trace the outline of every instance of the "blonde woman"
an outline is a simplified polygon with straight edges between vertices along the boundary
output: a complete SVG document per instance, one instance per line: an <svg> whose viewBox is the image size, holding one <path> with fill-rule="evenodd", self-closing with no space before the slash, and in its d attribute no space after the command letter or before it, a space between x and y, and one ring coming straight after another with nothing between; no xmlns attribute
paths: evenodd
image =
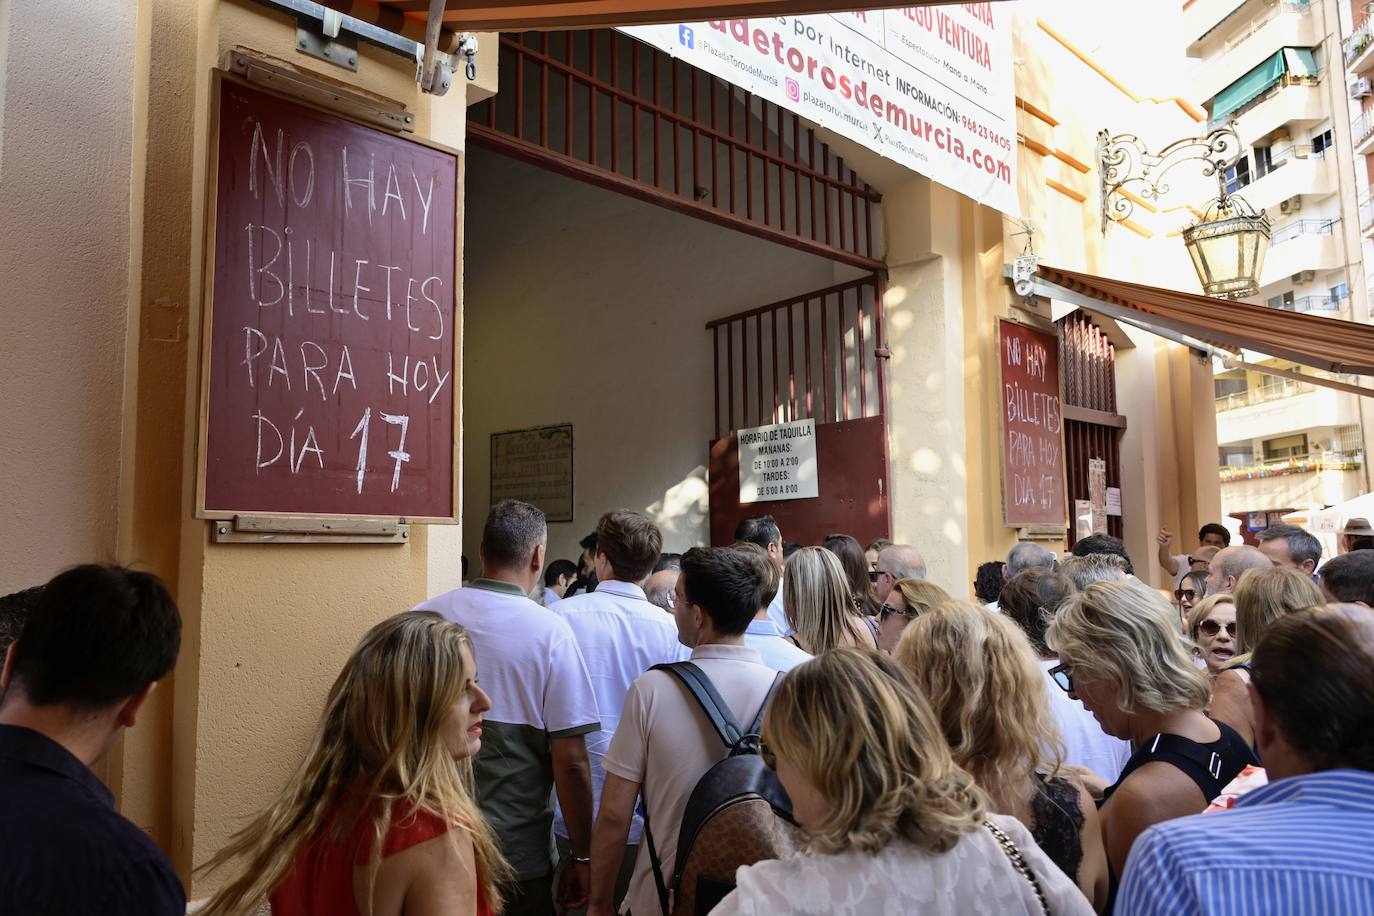
<svg viewBox="0 0 1374 916"><path fill-rule="evenodd" d="M1192 607L1188 614L1186 625L1188 635L1195 645L1198 656L1204 665L1209 678L1214 681L1231 662L1235 655L1236 613L1233 596L1229 594L1219 594L1206 597Z"/></svg>
<svg viewBox="0 0 1374 916"><path fill-rule="evenodd" d="M893 658L911 677L931 707L950 746L955 763L969 772L989 798L991 810L1014 817L1027 827L1041 849L1101 911L1106 902L1109 877L1094 798L1082 783L1061 770L1062 742L1046 696L1044 676L1026 635L1009 619L966 602L951 601L926 611L910 623L898 644Z"/></svg>
<svg viewBox="0 0 1374 916"><path fill-rule="evenodd" d="M924 580L906 578L896 582L886 601L879 609L877 637L878 645L882 651L890 653L894 650L902 634L909 622L933 607L953 599L942 587Z"/></svg>
<svg viewBox="0 0 1374 916"><path fill-rule="evenodd" d="M807 653L817 655L834 648L848 646L877 649L875 626L857 613L852 602L848 583L840 562L834 553L824 548L809 547L798 550L787 562L783 585L784 609L787 621L794 633L788 638Z"/></svg>
<svg viewBox="0 0 1374 916"><path fill-rule="evenodd" d="M211 870L235 863L230 880L200 912L203 916L249 913L270 897L273 916L405 916L436 913L484 916L500 910L499 884L507 869L470 792L470 761L480 748L482 715L491 703L476 681L476 669L467 631L433 613L411 611L381 622L364 635L331 688L319 726L303 763L276 799L203 868Z"/></svg>
<svg viewBox="0 0 1374 916"><path fill-rule="evenodd" d="M1249 744L1256 744L1256 721L1248 690L1250 656L1269 625L1284 615L1306 608L1325 606L1325 597L1307 574L1292 566L1249 571L1241 577L1234 591L1236 633L1235 655L1227 669L1218 675L1214 684L1211 711L1212 716L1230 726Z"/></svg>
<svg viewBox="0 0 1374 916"><path fill-rule="evenodd" d="M784 913L867 916L883 913L960 914L1090 914L1091 908L1071 881L1041 852L1023 826L1013 818L987 814L985 797L968 773L955 764L929 707L892 660L880 654L843 647L793 669L778 687L764 719L762 753L789 793L795 817L806 833L807 849L791 858L761 862L737 871L737 888L713 911L713 916Z"/></svg>
<svg viewBox="0 0 1374 916"><path fill-rule="evenodd" d="M1051 672L1059 686L1091 712L1106 733L1130 741L1135 750L1116 783L1105 790L1099 810L1114 889L1136 837L1154 823L1201 812L1244 767L1256 761L1247 743L1229 727L1206 716L1203 711L1209 700L1208 679L1193 663L1192 646L1179 630L1176 611L1158 592L1130 582L1098 582L1067 598L1059 608L1046 634L1048 644L1062 660Z"/></svg>

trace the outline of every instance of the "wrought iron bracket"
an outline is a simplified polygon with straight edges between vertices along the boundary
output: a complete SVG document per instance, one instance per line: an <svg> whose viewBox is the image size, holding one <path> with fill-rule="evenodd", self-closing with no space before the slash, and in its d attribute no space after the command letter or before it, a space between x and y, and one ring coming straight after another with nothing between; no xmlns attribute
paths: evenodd
<svg viewBox="0 0 1374 916"><path fill-rule="evenodd" d="M1226 126L1201 137L1178 140L1154 154L1147 150L1136 135L1130 134L1111 135L1104 129L1097 134L1097 153L1100 185L1101 229L1104 237L1110 224L1128 219L1134 211L1135 203L1124 191L1141 200L1156 200L1167 194L1171 188L1164 180L1170 171L1184 162L1201 161L1206 163L1202 170L1204 176L1216 176L1221 190L1221 197L1226 198L1224 185L1225 171L1240 158L1242 145L1234 127Z"/></svg>

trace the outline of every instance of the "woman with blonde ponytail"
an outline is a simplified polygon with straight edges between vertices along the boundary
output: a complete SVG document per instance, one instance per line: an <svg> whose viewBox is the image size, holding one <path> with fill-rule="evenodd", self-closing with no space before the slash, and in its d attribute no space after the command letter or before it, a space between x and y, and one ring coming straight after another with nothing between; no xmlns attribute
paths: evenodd
<svg viewBox="0 0 1374 916"><path fill-rule="evenodd" d="M250 914L269 898L274 916L392 916L438 912L479 916L499 912L506 866L472 796L470 760L480 748L482 715L491 703L476 681L476 665L466 630L430 612L399 614L374 626L360 641L331 689L321 721L303 763L274 802L241 831L202 870L233 866L231 877L200 912L202 916Z"/></svg>

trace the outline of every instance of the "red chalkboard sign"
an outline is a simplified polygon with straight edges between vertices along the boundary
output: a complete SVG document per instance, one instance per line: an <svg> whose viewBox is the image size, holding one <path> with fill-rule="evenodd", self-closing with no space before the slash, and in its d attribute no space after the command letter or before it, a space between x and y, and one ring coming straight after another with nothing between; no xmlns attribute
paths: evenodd
<svg viewBox="0 0 1374 916"><path fill-rule="evenodd" d="M1004 319L999 319L998 345L1000 374L1004 520L1009 527L1067 527L1066 493L1058 347L1056 336Z"/></svg>
<svg viewBox="0 0 1374 916"><path fill-rule="evenodd" d="M211 186L210 283L202 358L199 515L216 519L246 513L452 521L456 516L455 430L456 418L455 332L458 303L458 153L375 129L217 73Z"/></svg>

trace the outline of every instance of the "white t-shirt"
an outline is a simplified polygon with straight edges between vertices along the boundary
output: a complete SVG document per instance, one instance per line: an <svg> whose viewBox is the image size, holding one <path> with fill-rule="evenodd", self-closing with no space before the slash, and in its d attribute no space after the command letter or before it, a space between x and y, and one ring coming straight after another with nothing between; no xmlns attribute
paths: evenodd
<svg viewBox="0 0 1374 916"><path fill-rule="evenodd" d="M612 580L599 583L595 592L577 595L558 602L554 610L572 629L588 668L600 715L601 729L586 736L593 785L594 801L598 807L604 780L602 761L619 721L626 694L634 681L655 664L687 660L691 651L679 642L675 619L648 601L643 590L633 583ZM642 820L636 815L632 823L628 843L639 843ZM555 832L561 837L568 837L561 810L556 813Z"/></svg>
<svg viewBox="0 0 1374 916"><path fill-rule="evenodd" d="M636 680L627 693L620 722L603 762L605 771L638 784L664 872L670 876L675 866L680 823L690 794L707 770L726 756L727 750L688 689L668 672L649 671ZM777 675L751 647L712 644L695 648L690 659L705 673L741 727L748 727L760 710ZM642 842L625 902L634 916L655 916L661 908L650 864L648 842Z"/></svg>
<svg viewBox="0 0 1374 916"><path fill-rule="evenodd" d="M434 611L469 630L481 685L491 698L492 707L484 716L482 749L473 761L479 803L516 875L523 881L549 874L553 784L550 739L588 734L599 729L598 707L589 675L571 628L558 615L528 598L516 584L480 578L469 585L425 601L414 609Z"/></svg>
<svg viewBox="0 0 1374 916"><path fill-rule="evenodd" d="M781 579L778 590L767 609L767 616L781 634L785 636L794 632L787 622L784 606L784 592Z"/></svg>
<svg viewBox="0 0 1374 916"><path fill-rule="evenodd" d="M1077 700L1070 697L1049 675L1049 671L1060 663L1057 659L1041 660L1040 665L1045 674L1045 688L1048 693L1051 711L1059 727L1066 749L1066 763L1085 766L1107 780L1109 785L1115 782L1132 754L1129 742L1106 734L1091 713Z"/></svg>
<svg viewBox="0 0 1374 916"><path fill-rule="evenodd" d="M953 848L941 854L927 854L905 840L894 841L875 855L857 851L829 854L799 853L783 860L768 860L736 870L737 888L711 911L712 916L773 916L777 914L828 916L877 916L917 914L1040 916L1043 911L1029 880L1015 869L1005 851L986 827L965 834ZM1024 826L1012 816L989 815L1017 847L1044 893L1051 913L1057 916L1093 916L1094 910L1075 884L1040 850Z"/></svg>
<svg viewBox="0 0 1374 916"><path fill-rule="evenodd" d="M745 645L759 652L764 664L778 672L786 672L814 657L798 647L784 637L771 620L761 620L755 619L750 622L745 634Z"/></svg>

